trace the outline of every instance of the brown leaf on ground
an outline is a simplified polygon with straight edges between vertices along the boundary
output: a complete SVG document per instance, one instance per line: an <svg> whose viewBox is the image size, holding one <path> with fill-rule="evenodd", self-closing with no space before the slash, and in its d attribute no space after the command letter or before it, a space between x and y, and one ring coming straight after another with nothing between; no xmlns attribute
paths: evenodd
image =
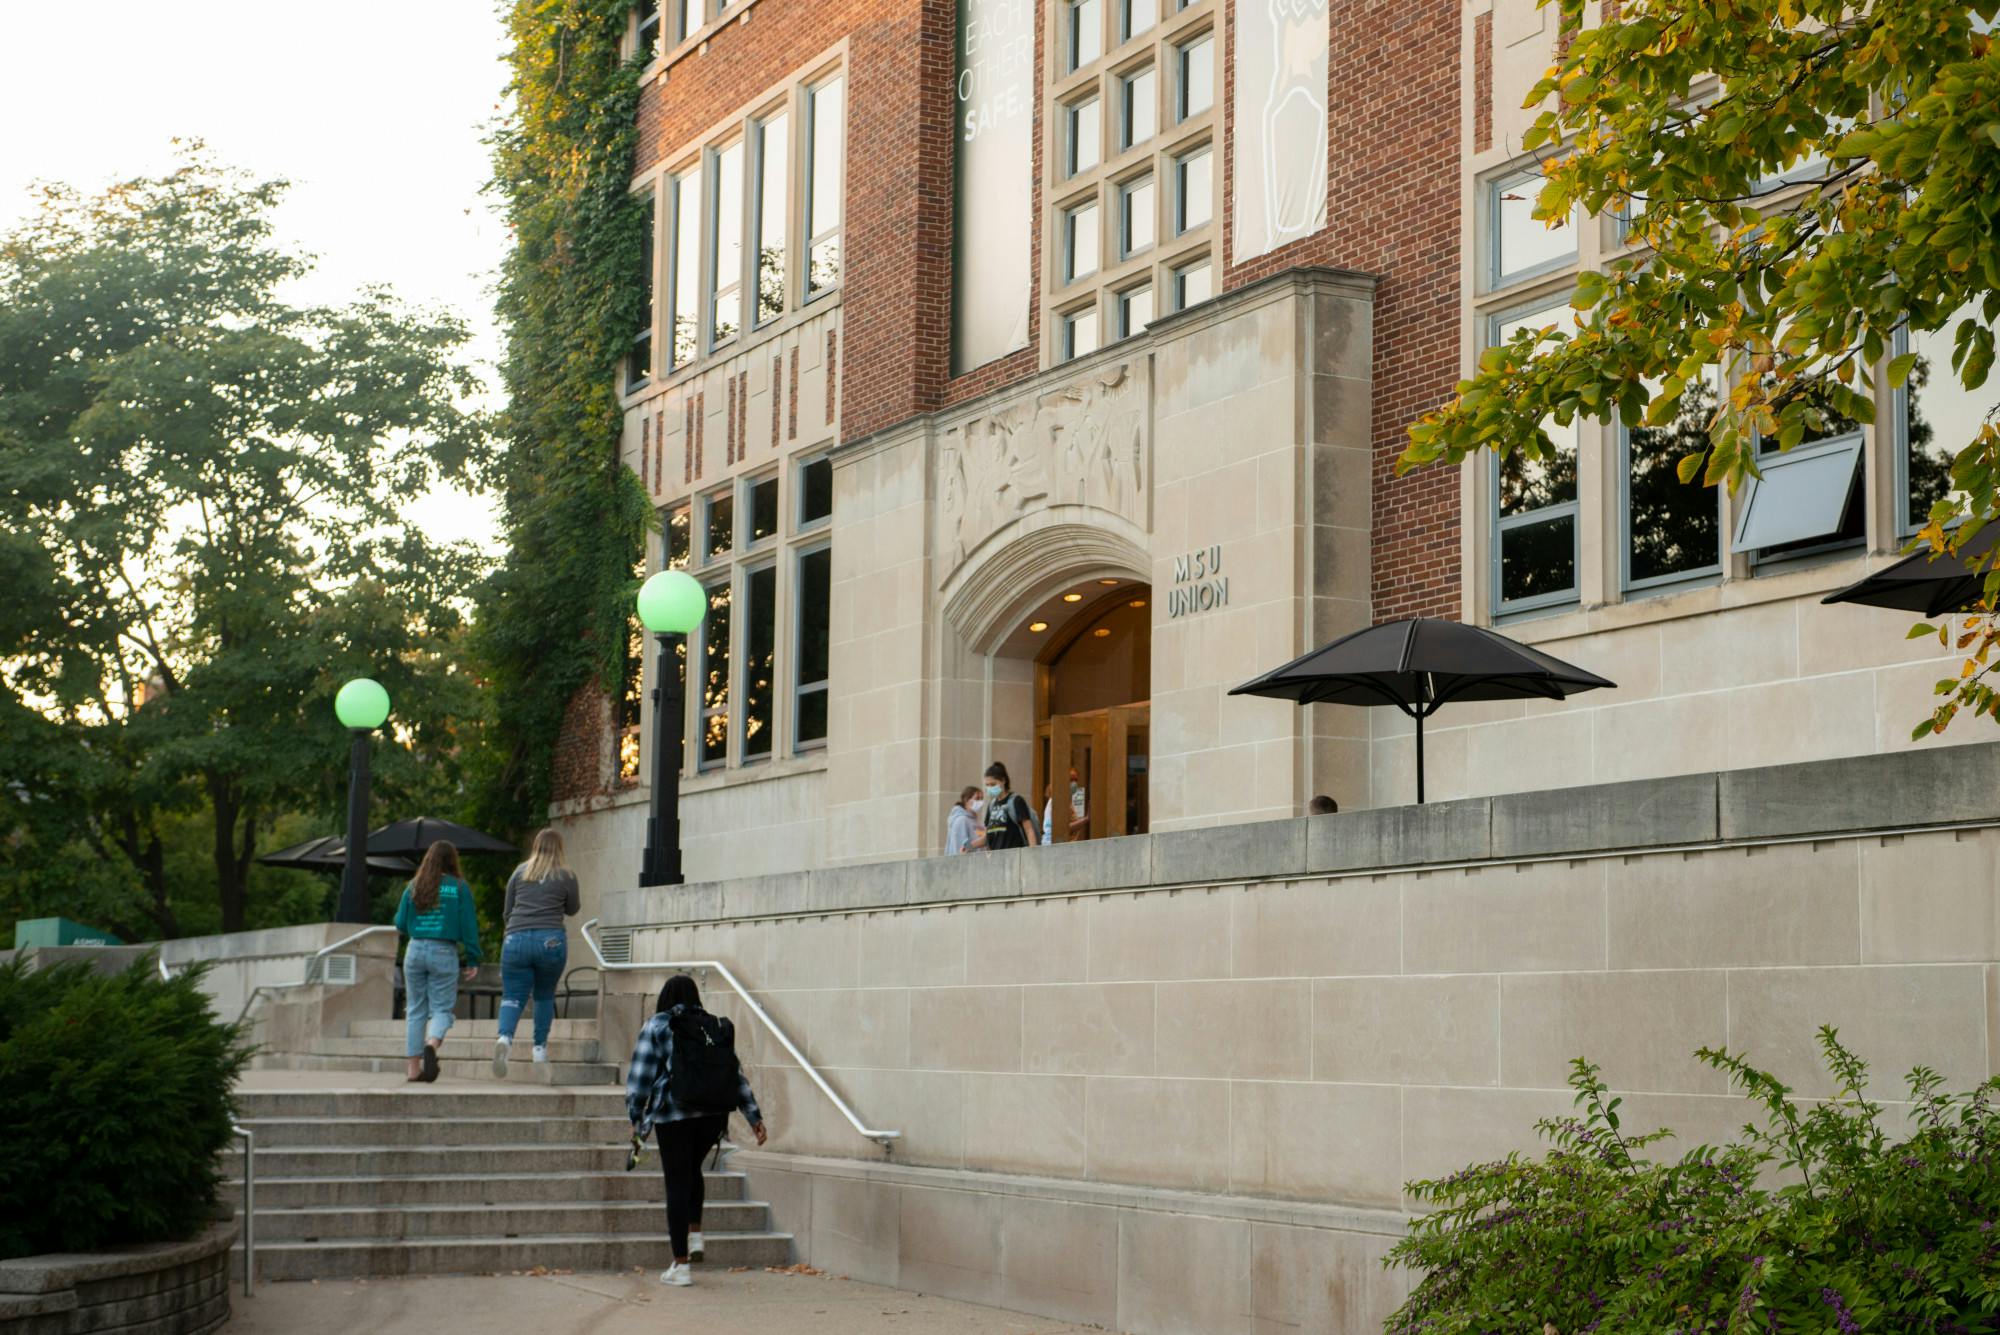
<svg viewBox="0 0 2000 1335"><path fill-rule="evenodd" d="M764 1267L768 1273L783 1275L824 1277L825 1272L802 1262L785 1267L771 1266Z"/></svg>

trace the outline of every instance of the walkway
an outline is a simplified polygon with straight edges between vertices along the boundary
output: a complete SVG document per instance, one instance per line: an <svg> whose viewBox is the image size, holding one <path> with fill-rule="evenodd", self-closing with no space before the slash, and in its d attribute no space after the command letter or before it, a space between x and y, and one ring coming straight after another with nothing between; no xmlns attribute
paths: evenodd
<svg viewBox="0 0 2000 1335"><path fill-rule="evenodd" d="M254 1299L235 1294L229 1335L417 1335L489 1335L501 1331L532 1331L539 1335L654 1335L664 1329L698 1330L704 1335L766 1335L810 1331L815 1335L1071 1335L1087 1328L813 1274L714 1271L703 1268L694 1287L666 1289L654 1273L420 1278L395 1280L294 1282L261 1285Z"/></svg>

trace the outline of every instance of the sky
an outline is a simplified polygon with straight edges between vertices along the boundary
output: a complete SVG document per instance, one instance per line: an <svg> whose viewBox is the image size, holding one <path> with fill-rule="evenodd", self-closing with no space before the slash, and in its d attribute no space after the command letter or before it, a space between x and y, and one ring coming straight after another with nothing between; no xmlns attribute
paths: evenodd
<svg viewBox="0 0 2000 1335"><path fill-rule="evenodd" d="M294 184L276 219L281 244L317 256L317 270L287 295L298 301L340 303L371 283L388 284L405 302L454 311L475 331L470 354L491 386L500 347L489 296L507 233L481 188L489 172L484 138L505 90L504 35L494 0L345 0L318 6L239 0L154 0L132 5L93 5L71 0L0 0L0 203L0 231L30 212L30 184L53 178L89 191L132 176L164 173L176 164L175 138L205 140L216 159L264 179L283 178ZM497 545L496 515L488 503L445 491L416 501L413 513L434 537Z"/></svg>

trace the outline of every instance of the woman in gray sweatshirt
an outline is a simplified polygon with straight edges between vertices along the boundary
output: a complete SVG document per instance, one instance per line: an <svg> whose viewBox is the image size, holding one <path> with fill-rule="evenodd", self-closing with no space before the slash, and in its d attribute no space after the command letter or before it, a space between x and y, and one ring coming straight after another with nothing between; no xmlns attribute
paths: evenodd
<svg viewBox="0 0 2000 1335"><path fill-rule="evenodd" d="M553 1018L554 995L568 959L564 919L579 912L579 886L576 876L566 865L561 837L554 829L544 829L535 836L529 860L514 870L505 889L504 936L501 955L503 996L498 1015L498 1036L492 1065L495 1077L506 1077L512 1040L528 995L534 995L533 1062L547 1062L547 1044Z"/></svg>

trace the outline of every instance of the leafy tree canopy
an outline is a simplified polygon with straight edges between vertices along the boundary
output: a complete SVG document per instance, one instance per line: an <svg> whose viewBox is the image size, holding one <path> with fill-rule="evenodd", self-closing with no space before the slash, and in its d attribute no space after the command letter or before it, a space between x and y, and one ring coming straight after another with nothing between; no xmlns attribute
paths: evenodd
<svg viewBox="0 0 2000 1335"><path fill-rule="evenodd" d="M1573 40L1528 102L1545 106L1522 145L1547 157L1537 218L1624 214L1638 250L1578 279L1576 333L1528 329L1486 352L1450 403L1413 425L1401 467L1461 461L1480 449L1547 460L1554 450L1541 424L1615 415L1628 426L1673 424L1689 391L1721 372L1728 387L1678 465L1680 481L1733 487L1756 472L1759 439L1789 448L1840 419L1873 423L1875 368L1895 388L1916 370L1914 355L1891 355L1897 330L1952 330L1951 366L1922 369L1978 389L1993 366L2000 292L2000 57L1988 33L1997 0L1882 0L1860 7L1833 0L1626 0L1610 23L1582 31L1584 0L1555 0ZM2000 511L2000 429L1989 417L1974 438L1955 442L1948 483L1937 478L1922 540L1938 551L1956 550ZM1982 614L1957 637L1968 663L1919 735L1944 726L1960 708L1993 716L1994 618ZM2000 605L2000 570L1988 574L1987 609Z"/></svg>
<svg viewBox="0 0 2000 1335"><path fill-rule="evenodd" d="M278 813L314 803L331 810L345 774L345 747L329 699L347 676L375 675L398 706L382 765L385 792L448 781L457 759L451 720L467 712L469 684L452 663L464 594L481 572L475 554L436 542L403 518L403 505L441 479L473 483L490 456L486 422L464 406L478 384L456 359L467 333L455 320L408 311L378 289L341 308L296 305L284 293L309 263L273 243L270 218L285 185L244 181L194 147L171 175L122 183L94 197L45 186L37 213L0 243L0 574L8 593L0 602L0 769L11 781L0 815L0 907L14 912L87 910L128 934L177 932L169 891L170 825L202 815L223 931L246 925L246 887L261 833Z"/></svg>

